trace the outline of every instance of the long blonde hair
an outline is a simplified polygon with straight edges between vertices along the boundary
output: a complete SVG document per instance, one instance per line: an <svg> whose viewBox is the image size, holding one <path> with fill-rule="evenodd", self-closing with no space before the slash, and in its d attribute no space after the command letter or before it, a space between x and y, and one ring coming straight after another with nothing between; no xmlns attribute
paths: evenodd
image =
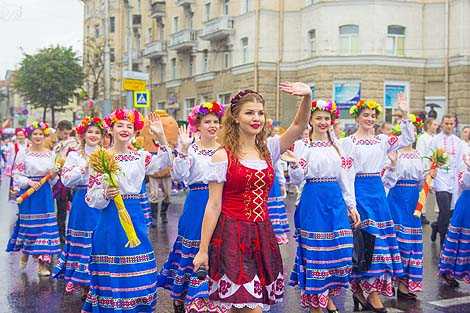
<svg viewBox="0 0 470 313"><path fill-rule="evenodd" d="M265 102L262 96L257 93L257 92L249 90L245 90L238 93L231 101L231 107L225 111L222 123L222 131L221 136L222 142L222 146L226 147L232 154L235 157L239 159L242 157L241 152L240 134L239 125L235 119L240 113L243 104L248 102L261 103L265 106ZM270 154L266 142L268 124L265 122L260 133L257 134L255 140L255 145L261 159L266 160L270 159ZM267 120L266 111L265 113L265 119Z"/></svg>

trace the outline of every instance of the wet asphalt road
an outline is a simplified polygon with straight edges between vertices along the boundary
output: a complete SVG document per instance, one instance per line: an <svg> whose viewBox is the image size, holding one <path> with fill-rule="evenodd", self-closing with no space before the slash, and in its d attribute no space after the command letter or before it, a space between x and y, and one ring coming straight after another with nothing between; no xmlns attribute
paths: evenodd
<svg viewBox="0 0 470 313"><path fill-rule="evenodd" d="M0 313L57 313L79 313L82 305L79 293L71 294L64 294L65 286L63 282L52 281L47 278L39 278L36 273L37 265L30 261L24 271L18 270L18 263L19 253L11 253L1 252L0 257ZM443 284L436 275L439 250L437 244L429 242L430 228L427 224L424 228L424 292L419 295L419 300L415 302L400 301L395 298L382 298L385 306L389 312L456 312L461 313L470 312L470 286L461 282L459 288L452 289ZM158 223L158 228L151 230L150 234L159 267L164 263L177 234L177 223L184 199L186 193L182 192L173 195L172 203L169 213L169 222L166 226ZM0 192L1 213L0 224L0 244L4 252L11 231L16 219L17 207L7 202L8 181L4 178ZM307 312L299 307L299 289L288 287L283 303L272 307L271 312ZM287 280L290 273L295 253L295 242L290 234L290 244L281 247L284 263L284 267ZM353 306L350 291L345 291L334 300L340 312L352 312ZM159 290L158 295L157 312L168 313L172 312L171 300L165 290ZM289 217L292 223L294 195L290 193L286 200ZM436 217L436 213L428 213L428 217L433 221Z"/></svg>

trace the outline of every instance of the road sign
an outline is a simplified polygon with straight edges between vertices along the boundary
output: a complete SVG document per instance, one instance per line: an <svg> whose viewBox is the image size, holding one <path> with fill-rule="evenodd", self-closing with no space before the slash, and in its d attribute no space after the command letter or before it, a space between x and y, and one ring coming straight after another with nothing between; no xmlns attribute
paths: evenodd
<svg viewBox="0 0 470 313"><path fill-rule="evenodd" d="M150 106L150 94L148 90L144 90L146 91L134 91L134 107L139 108L149 108Z"/></svg>
<svg viewBox="0 0 470 313"><path fill-rule="evenodd" d="M147 80L149 79L149 75L148 73L132 71L123 71L122 77L125 78L140 80Z"/></svg>
<svg viewBox="0 0 470 313"><path fill-rule="evenodd" d="M123 89L125 90L138 91L142 91L146 90L146 82L145 80L127 79L123 79Z"/></svg>

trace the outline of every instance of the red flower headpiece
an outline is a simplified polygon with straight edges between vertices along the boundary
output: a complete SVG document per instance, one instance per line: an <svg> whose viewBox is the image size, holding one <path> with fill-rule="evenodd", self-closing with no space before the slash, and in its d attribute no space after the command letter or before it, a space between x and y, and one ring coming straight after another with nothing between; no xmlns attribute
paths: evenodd
<svg viewBox="0 0 470 313"><path fill-rule="evenodd" d="M104 134L106 130L106 126L100 118L96 117L92 118L88 117L82 119L81 123L76 128L76 132L81 136L83 136L89 126L97 126L100 130L102 135Z"/></svg>
<svg viewBox="0 0 470 313"><path fill-rule="evenodd" d="M144 126L144 117L136 110L121 109L117 109L106 117L105 118L104 120L108 127L110 127L115 123L118 121L125 120L135 125L134 126L135 131L141 130Z"/></svg>

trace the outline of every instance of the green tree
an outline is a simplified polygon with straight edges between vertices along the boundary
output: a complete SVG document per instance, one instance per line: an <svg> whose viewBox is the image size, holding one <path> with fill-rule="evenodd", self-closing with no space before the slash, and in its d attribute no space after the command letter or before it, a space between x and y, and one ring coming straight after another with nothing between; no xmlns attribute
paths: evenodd
<svg viewBox="0 0 470 313"><path fill-rule="evenodd" d="M29 103L35 108L43 108L43 121L45 121L47 111L50 110L52 118L52 126L55 127L55 113L66 111L69 102L78 88L82 85L84 76L80 60L76 53L71 48L58 46L40 49L36 55L25 54L19 68L15 76L14 83L15 89L26 98Z"/></svg>

